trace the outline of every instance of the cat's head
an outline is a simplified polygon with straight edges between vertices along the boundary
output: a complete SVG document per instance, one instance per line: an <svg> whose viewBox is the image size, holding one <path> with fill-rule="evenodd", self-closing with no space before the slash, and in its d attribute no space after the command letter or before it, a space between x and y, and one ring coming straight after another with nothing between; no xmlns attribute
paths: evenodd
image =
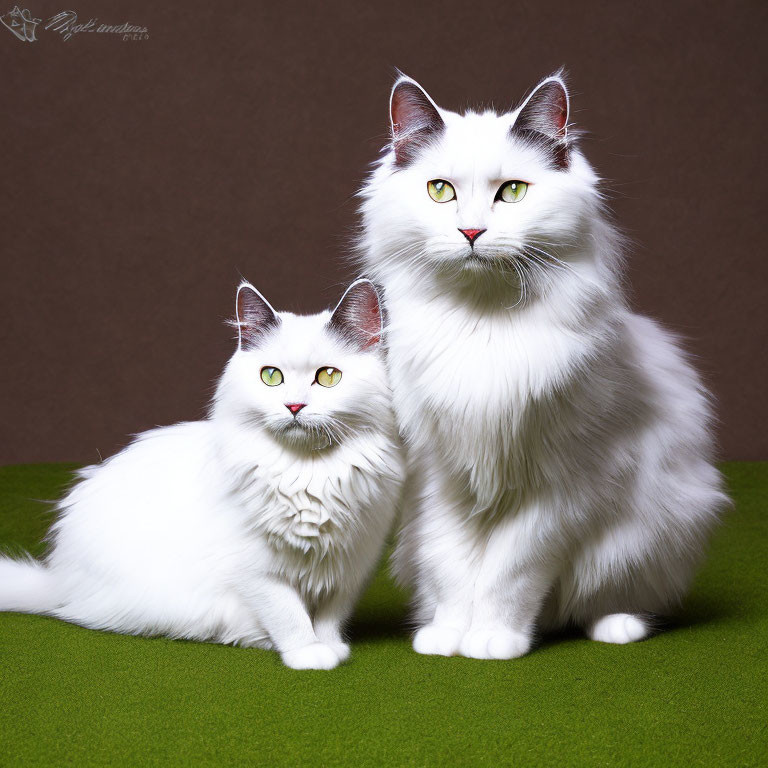
<svg viewBox="0 0 768 768"><path fill-rule="evenodd" d="M349 287L335 309L309 317L275 311L266 299L249 283L243 282L238 288L236 302L236 324L238 331L238 348L228 364L217 392L216 410L234 415L239 422L260 428L281 444L301 449L320 450L343 442L354 434L379 428L388 417L389 392L381 347L382 315L377 291L369 280L358 280Z"/></svg>
<svg viewBox="0 0 768 768"><path fill-rule="evenodd" d="M363 190L363 211L366 227L366 269L374 276L388 283L388 273L407 271L413 280L441 273L460 282L525 278L532 289L566 268L562 263L583 233L585 223L600 204L595 175L576 146L573 128L569 122L570 102L563 76L558 73L540 82L518 107L510 111L457 114L439 107L419 84L404 75L398 78L390 95L391 145Z"/></svg>

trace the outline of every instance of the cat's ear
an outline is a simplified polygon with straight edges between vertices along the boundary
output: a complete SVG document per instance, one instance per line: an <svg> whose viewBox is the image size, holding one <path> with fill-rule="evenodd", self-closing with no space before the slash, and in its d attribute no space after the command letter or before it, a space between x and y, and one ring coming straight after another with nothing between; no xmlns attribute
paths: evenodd
<svg viewBox="0 0 768 768"><path fill-rule="evenodd" d="M392 140L396 164L400 166L407 165L414 157L420 148L432 140L444 130L445 125L438 108L426 92L417 82L406 76L400 75L393 88L390 100L390 112Z"/></svg>
<svg viewBox="0 0 768 768"><path fill-rule="evenodd" d="M246 350L257 346L264 335L279 325L280 319L276 312L262 295L250 283L244 282L238 287L236 299L236 323L239 334L239 348Z"/></svg>
<svg viewBox="0 0 768 768"><path fill-rule="evenodd" d="M543 80L536 87L523 103L519 110L517 117L511 129L512 134L535 141L545 146L551 153L556 166L565 169L569 164L568 141L567 133L569 112L569 99L567 89L562 74L558 73Z"/></svg>
<svg viewBox="0 0 768 768"><path fill-rule="evenodd" d="M374 285L370 280L360 279L351 284L334 310L328 323L328 328L339 334L349 343L361 351L365 350L379 343L382 335L383 318L380 298Z"/></svg>

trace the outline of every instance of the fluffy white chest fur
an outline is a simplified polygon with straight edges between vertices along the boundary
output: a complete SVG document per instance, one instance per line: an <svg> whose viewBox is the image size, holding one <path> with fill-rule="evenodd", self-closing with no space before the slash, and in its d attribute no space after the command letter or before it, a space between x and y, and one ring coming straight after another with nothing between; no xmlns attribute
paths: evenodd
<svg viewBox="0 0 768 768"><path fill-rule="evenodd" d="M227 472L239 507L253 511L244 521L246 528L255 532L268 544L274 572L296 586L311 607L345 584L360 581L354 570L377 558L383 538L391 527L403 473L399 447L392 434L370 434L329 451L318 451L298 461L289 453L279 450L272 451L254 466L230 467Z"/></svg>
<svg viewBox="0 0 768 768"><path fill-rule="evenodd" d="M469 311L441 297L398 296L395 286L389 293L388 308L393 321L387 338L392 351L390 364L393 380L409 384L394 389L395 406L402 429L413 447L441 446L451 472L464 474L476 500L476 511L489 511L501 491L523 490L530 479L524 474L536 459L528 433L530 419L546 418L546 414L536 413L556 385L562 386L592 350L589 339L575 337L570 328L561 326L538 307L512 314L505 309L483 313Z"/></svg>
<svg viewBox="0 0 768 768"><path fill-rule="evenodd" d="M508 659L529 651L535 629L577 623L594 639L624 643L647 636L653 615L667 613L684 594L712 527L727 500L712 461L711 417L707 394L675 339L652 321L629 311L622 291L620 242L604 211L597 178L576 145L568 125L568 96L559 75L543 81L517 111L456 114L438 107L416 82L402 76L391 93L392 144L362 189L364 231L360 247L366 272L383 286L388 317L387 342L395 410L409 455L408 495L394 564L401 579L415 590L418 630L413 643L417 652Z"/></svg>

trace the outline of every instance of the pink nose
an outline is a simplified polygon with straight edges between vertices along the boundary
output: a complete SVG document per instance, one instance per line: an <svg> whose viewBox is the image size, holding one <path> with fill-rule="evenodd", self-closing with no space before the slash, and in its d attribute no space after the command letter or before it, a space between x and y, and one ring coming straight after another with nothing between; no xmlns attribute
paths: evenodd
<svg viewBox="0 0 768 768"><path fill-rule="evenodd" d="M286 406L290 411L294 416L302 409L307 405L304 403L285 403Z"/></svg>
<svg viewBox="0 0 768 768"><path fill-rule="evenodd" d="M472 245L479 236L487 230L485 229L458 229L467 239L471 245Z"/></svg>

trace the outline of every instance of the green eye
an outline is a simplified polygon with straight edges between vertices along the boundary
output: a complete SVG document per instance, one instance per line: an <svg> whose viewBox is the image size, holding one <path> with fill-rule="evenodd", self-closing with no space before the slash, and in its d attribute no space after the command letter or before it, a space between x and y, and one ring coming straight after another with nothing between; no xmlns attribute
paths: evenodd
<svg viewBox="0 0 768 768"><path fill-rule="evenodd" d="M280 369L266 366L261 369L261 380L268 386L277 386L283 383L283 375Z"/></svg>
<svg viewBox="0 0 768 768"><path fill-rule="evenodd" d="M504 183L498 191L495 199L509 203L520 202L525 196L529 185L525 182L517 180L513 180Z"/></svg>
<svg viewBox="0 0 768 768"><path fill-rule="evenodd" d="M342 372L334 367L322 367L316 373L316 377L315 381L322 386L328 388L336 386L342 378Z"/></svg>
<svg viewBox="0 0 768 768"><path fill-rule="evenodd" d="M456 196L454 187L448 182L444 180L437 179L428 182L428 194L435 202L442 203L448 202L454 200Z"/></svg>

